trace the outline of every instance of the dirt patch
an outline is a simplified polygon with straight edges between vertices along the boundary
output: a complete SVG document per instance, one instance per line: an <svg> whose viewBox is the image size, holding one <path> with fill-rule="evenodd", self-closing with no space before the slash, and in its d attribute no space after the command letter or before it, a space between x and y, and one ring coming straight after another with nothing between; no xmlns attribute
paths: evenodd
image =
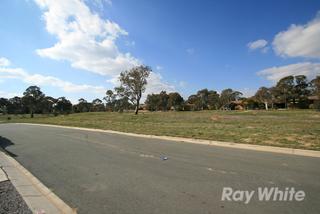
<svg viewBox="0 0 320 214"><path fill-rule="evenodd" d="M213 117L212 115L210 119L213 121L218 121L223 119L223 117L218 115L213 115Z"/></svg>
<svg viewBox="0 0 320 214"><path fill-rule="evenodd" d="M250 138L245 138L241 140L245 141L244 142L248 143L252 143L254 141Z"/></svg>
<svg viewBox="0 0 320 214"><path fill-rule="evenodd" d="M287 140L290 141L298 141L298 137L294 136L288 136L284 138Z"/></svg>
<svg viewBox="0 0 320 214"><path fill-rule="evenodd" d="M230 115L213 115L209 118L213 121L217 121L228 120L234 120L241 119L241 118L240 116Z"/></svg>
<svg viewBox="0 0 320 214"><path fill-rule="evenodd" d="M312 115L311 118L320 118L320 115L318 114L314 114L316 115Z"/></svg>
<svg viewBox="0 0 320 214"><path fill-rule="evenodd" d="M254 129L256 127L251 126L247 126L244 128L250 129Z"/></svg>

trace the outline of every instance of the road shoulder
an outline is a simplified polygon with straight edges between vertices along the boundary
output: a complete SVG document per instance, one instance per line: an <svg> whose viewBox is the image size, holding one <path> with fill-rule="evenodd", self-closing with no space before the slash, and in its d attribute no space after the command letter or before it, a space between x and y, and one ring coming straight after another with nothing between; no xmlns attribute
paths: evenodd
<svg viewBox="0 0 320 214"><path fill-rule="evenodd" d="M49 189L45 186L35 177L13 158L8 155L4 152L0 150L0 163L1 169L0 169L7 178L12 184L28 206L33 213L62 213L67 214L76 213L76 210L70 207L57 196ZM2 179L5 180L5 178Z"/></svg>

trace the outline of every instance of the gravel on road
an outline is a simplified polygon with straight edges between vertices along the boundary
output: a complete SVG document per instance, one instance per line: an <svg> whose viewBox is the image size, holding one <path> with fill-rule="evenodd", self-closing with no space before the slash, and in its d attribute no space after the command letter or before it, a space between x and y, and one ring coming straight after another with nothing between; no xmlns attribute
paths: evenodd
<svg viewBox="0 0 320 214"><path fill-rule="evenodd" d="M10 181L2 181L4 182L0 182L0 214L32 214L31 210L29 208L21 196L17 191Z"/></svg>

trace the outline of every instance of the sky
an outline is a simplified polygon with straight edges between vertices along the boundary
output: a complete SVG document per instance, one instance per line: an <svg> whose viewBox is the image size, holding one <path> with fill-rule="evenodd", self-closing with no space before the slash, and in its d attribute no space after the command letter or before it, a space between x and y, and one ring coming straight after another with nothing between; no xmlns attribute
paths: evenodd
<svg viewBox="0 0 320 214"><path fill-rule="evenodd" d="M1 0L0 7L0 97L20 96L29 85L38 85L46 95L56 97L64 96L76 103L79 98L84 98L91 102L94 98L103 98L106 91L118 85L118 74L140 64L149 65L152 69L145 94L159 92L163 90L168 92L177 91L186 98L201 89L206 88L218 91L229 88L243 92L244 96L252 96L259 87L272 85L284 76L304 74L310 79L320 74L320 0L270 0L266 1L246 0L239 1L233 0L119 0Z"/></svg>

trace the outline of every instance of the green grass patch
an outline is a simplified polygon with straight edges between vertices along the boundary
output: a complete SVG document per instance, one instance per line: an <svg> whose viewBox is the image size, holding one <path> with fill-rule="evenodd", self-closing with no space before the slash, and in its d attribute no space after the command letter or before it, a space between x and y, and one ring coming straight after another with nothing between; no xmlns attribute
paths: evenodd
<svg viewBox="0 0 320 214"><path fill-rule="evenodd" d="M265 145L269 145L283 147L320 150L320 112L309 110L294 110L282 111L210 111L188 112L142 112L137 115L130 113L102 112L82 113L59 116L55 117L51 115L37 115L32 119L27 115L20 115L16 116L10 115L11 119L8 121L8 115L0 116L0 122L22 122L60 125L103 129L143 134L162 135L213 140L240 143Z"/></svg>

